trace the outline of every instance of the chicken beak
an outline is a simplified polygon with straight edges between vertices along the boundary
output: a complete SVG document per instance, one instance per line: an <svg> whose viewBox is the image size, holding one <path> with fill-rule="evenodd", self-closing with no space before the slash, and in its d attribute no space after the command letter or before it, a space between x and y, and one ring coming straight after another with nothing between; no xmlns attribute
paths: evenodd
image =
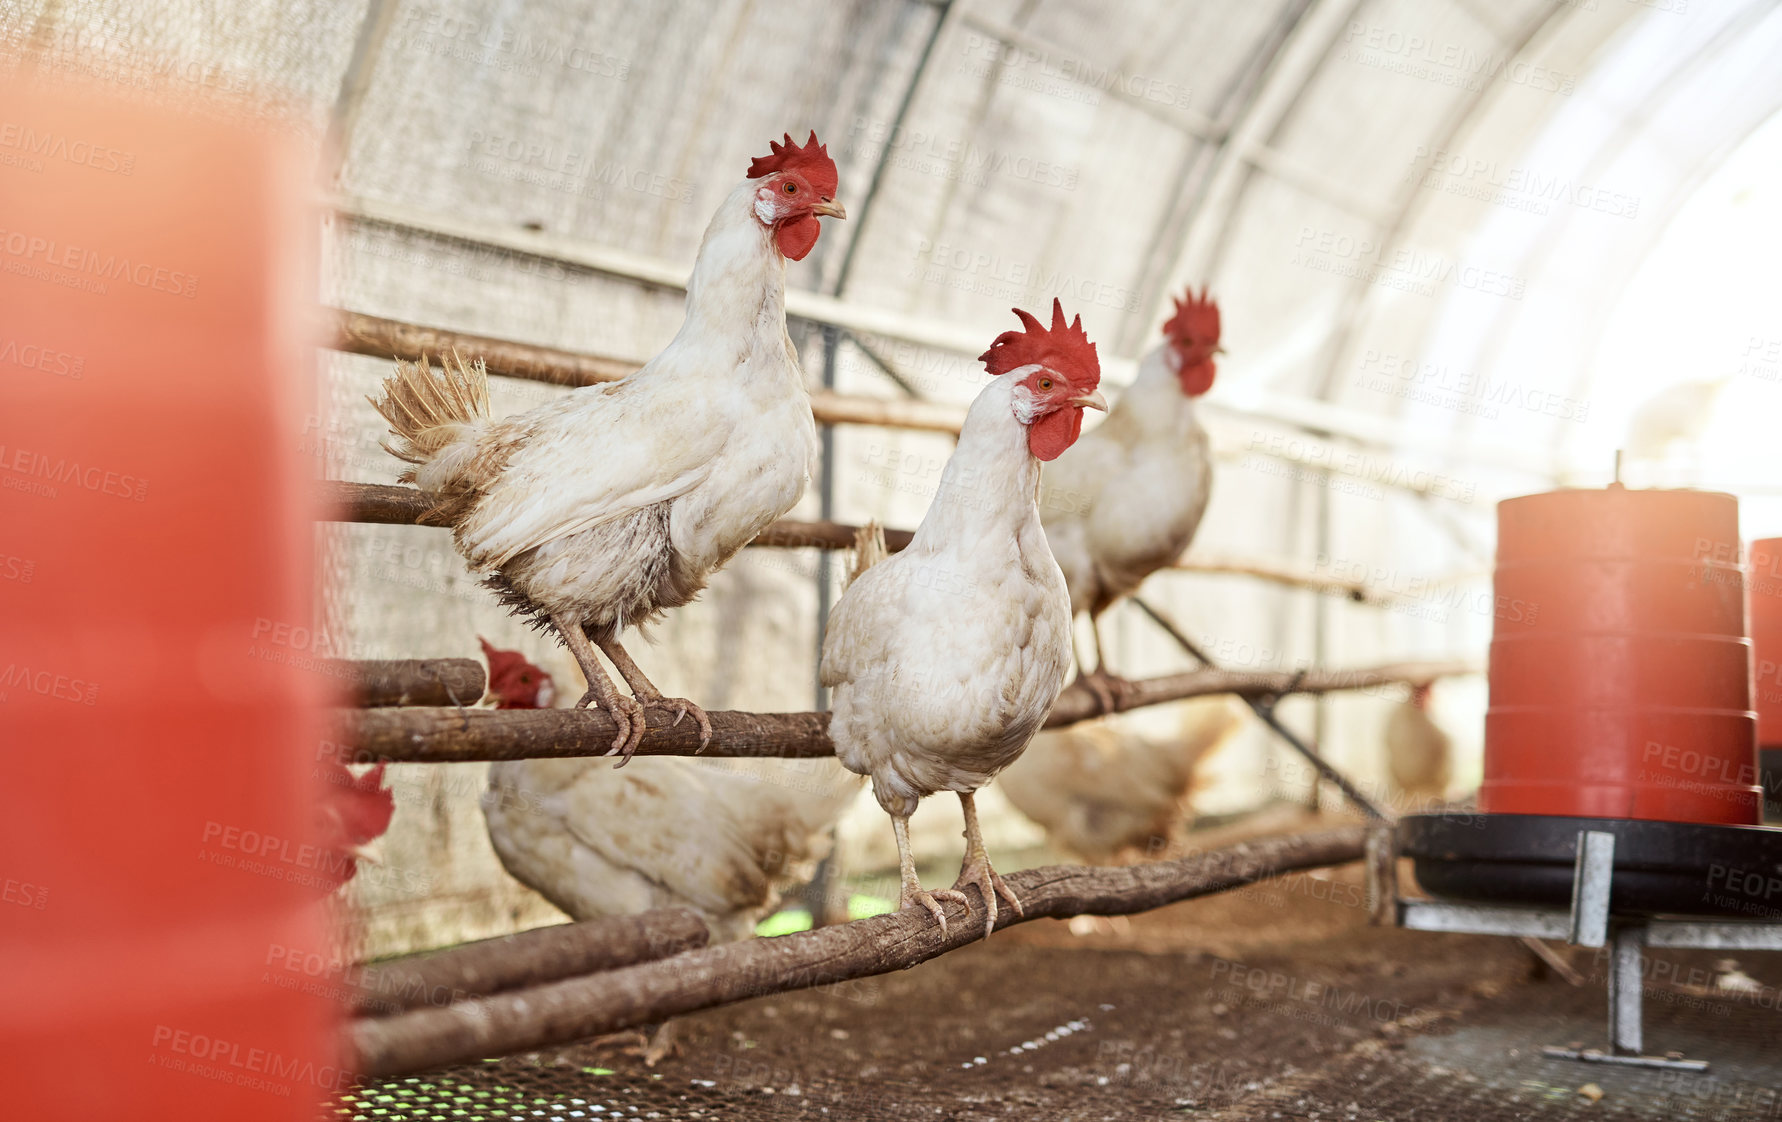
<svg viewBox="0 0 1782 1122"><path fill-rule="evenodd" d="M1076 397L1066 401L1067 405L1083 408L1090 408L1102 411L1108 411L1109 407L1105 397L1097 390L1085 395Z"/></svg>
<svg viewBox="0 0 1782 1122"><path fill-rule="evenodd" d="M845 208L839 201L825 200L813 208L813 213L820 216L842 219L846 219L847 215Z"/></svg>

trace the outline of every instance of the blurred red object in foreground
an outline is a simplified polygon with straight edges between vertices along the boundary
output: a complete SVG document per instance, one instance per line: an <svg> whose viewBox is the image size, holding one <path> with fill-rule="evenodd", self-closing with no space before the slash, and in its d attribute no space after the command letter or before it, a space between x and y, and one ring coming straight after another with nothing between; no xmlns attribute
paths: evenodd
<svg viewBox="0 0 1782 1122"><path fill-rule="evenodd" d="M16 158L0 166L0 745L8 776L0 788L0 1044L6 1063L6 1114L20 1119L311 1119L322 1096L345 1081L334 1059L332 1001L313 995L286 963L327 960L321 894L330 887L318 825L320 723L328 682L289 639L312 622L310 480L296 449L310 398L299 302L312 296L311 161L288 130L226 123L212 101L201 113L124 102L63 84L54 91L0 84Z"/></svg>

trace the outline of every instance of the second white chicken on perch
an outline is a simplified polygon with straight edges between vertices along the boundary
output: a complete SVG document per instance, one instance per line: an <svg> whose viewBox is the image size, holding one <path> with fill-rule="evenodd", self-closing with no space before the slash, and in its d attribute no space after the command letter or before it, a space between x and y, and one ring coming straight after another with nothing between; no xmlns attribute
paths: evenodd
<svg viewBox="0 0 1782 1122"><path fill-rule="evenodd" d="M924 906L946 927L937 895L971 905L960 888L975 884L983 898L986 935L994 926L1000 896L1019 914L1020 904L992 868L979 831L972 795L1021 753L1054 705L1070 663L1070 602L1063 576L1048 547L1036 504L1041 461L1055 459L1079 436L1083 408L1104 408L1098 359L1078 320L1068 325L1056 300L1050 329L1018 309L1025 330L1002 333L981 358L994 378L974 400L930 508L906 549L866 571L841 597L829 619L821 663L820 680L834 691L830 730L839 759L849 770L870 776L876 798L893 820L900 857L902 907ZM921 798L941 790L956 792L962 801L967 835L966 859L954 889L931 895L918 882L908 837L908 820Z"/></svg>
<svg viewBox="0 0 1782 1122"><path fill-rule="evenodd" d="M1204 292L1176 301L1176 313L1164 326L1165 341L1141 360L1134 383L1123 393L1107 419L1047 469L1040 509L1050 546L1066 578L1074 613L1088 613L1095 638L1097 667L1081 678L1108 712L1127 684L1107 670L1099 623L1101 615L1119 599L1134 592L1150 574L1178 560L1192 540L1207 506L1213 474L1209 439L1198 418L1196 403L1213 385L1221 329L1219 308Z"/></svg>

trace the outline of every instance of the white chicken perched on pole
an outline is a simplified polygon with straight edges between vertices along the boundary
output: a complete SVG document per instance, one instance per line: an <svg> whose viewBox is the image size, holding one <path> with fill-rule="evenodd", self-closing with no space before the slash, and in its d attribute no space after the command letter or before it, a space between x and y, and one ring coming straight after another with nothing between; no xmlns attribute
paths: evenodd
<svg viewBox="0 0 1782 1122"><path fill-rule="evenodd" d="M576 659L590 687L577 706L599 702L619 727L611 749L629 759L645 732L645 709L668 708L694 717L709 742L710 720L691 700L663 697L618 642L622 630L692 601L715 570L799 500L816 456L815 427L801 365L784 326L784 261L801 259L817 241L820 216L843 218L836 168L813 133L805 145L774 144L720 206L705 233L688 286L686 318L663 352L623 381L582 388L515 417L489 419L485 374L453 357L438 374L426 362L400 363L375 404L398 438L388 450L413 465L400 478L448 497L428 521L453 526L457 548L516 612L554 629ZM594 648L604 652L634 694L624 698L599 664Z"/></svg>
<svg viewBox="0 0 1782 1122"><path fill-rule="evenodd" d="M1048 468L1039 506L1049 543L1069 585L1073 613L1089 613L1096 644L1096 670L1079 676L1108 712L1127 683L1107 671L1099 625L1100 616L1115 602L1134 591L1152 573L1178 560L1194 537L1211 495L1212 463L1208 436L1196 415L1196 400L1212 387L1221 331L1219 309L1204 291L1175 301L1175 314L1163 327L1166 341L1141 359L1134 382L1122 395L1106 420Z"/></svg>
<svg viewBox="0 0 1782 1122"><path fill-rule="evenodd" d="M900 856L901 908L922 905L946 928L937 895L971 906L960 887L976 884L984 902L986 935L994 928L1000 895L1020 915L1020 903L991 867L979 829L972 795L1022 752L1055 703L1071 661L1069 592L1046 543L1036 504L1041 461L1056 459L1079 435L1084 407L1104 409L1097 356L1078 319L1067 326L1056 299L1050 330L1025 311L1015 310L1026 330L1001 334L981 358L994 378L972 404L934 500L907 548L864 572L841 597L830 616L821 661L821 682L834 690L830 733L844 767L870 777L876 798L892 819ZM908 820L921 798L943 789L960 794L968 844L956 888L933 895L921 889L908 839Z"/></svg>

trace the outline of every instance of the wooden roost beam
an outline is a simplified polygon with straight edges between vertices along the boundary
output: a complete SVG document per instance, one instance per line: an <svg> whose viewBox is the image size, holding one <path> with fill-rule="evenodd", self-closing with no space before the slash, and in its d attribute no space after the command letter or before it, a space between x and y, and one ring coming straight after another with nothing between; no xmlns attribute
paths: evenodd
<svg viewBox="0 0 1782 1122"><path fill-rule="evenodd" d="M455 348L467 361L481 358L488 374L574 387L620 380L639 368L635 362L409 323L330 308L326 345L338 351L385 359L439 356ZM885 399L816 389L809 394L815 420L828 424L858 424L912 429L958 435L966 410L963 406L909 399Z"/></svg>
<svg viewBox="0 0 1782 1122"><path fill-rule="evenodd" d="M785 936L712 946L644 964L429 1009L351 1023L346 1041L360 1072L369 1077L390 1077L573 1041L757 996L839 983L907 968L983 938L981 913L948 900L946 935L926 912L916 909ZM1045 917L1128 914L1241 886L1291 871L1349 863L1362 857L1367 830L1353 827L1249 843L1188 858L1117 868L1057 866L1017 871L1004 878L1022 901L1023 917L1000 908L997 928Z"/></svg>
<svg viewBox="0 0 1782 1122"><path fill-rule="evenodd" d="M606 755L617 729L604 710L500 710L443 708L340 711L337 732L342 752L358 762L459 762ZM1201 670L1134 682L1118 707L1120 711L1216 693L1265 698L1291 692L1320 693L1414 683L1477 671L1469 662L1404 663L1347 671L1312 670L1302 673ZM762 713L719 711L708 714L715 734L703 757L820 758L834 756L826 712ZM700 731L690 720L670 728L671 715L653 710L637 755L696 755ZM1069 725L1099 715L1098 703L1086 688L1074 684L1059 696L1046 727Z"/></svg>
<svg viewBox="0 0 1782 1122"><path fill-rule="evenodd" d="M1188 558L1174 563L1171 570L1208 574L1242 575L1291 587L1303 588L1379 607L1416 599L1319 572L1314 569L1261 560L1226 557ZM334 520L371 524L421 525L423 517L438 499L412 487L325 480L325 498ZM790 548L852 549L856 526L838 522L782 520L774 523L749 545L757 547ZM914 534L908 530L887 529L884 534L889 552L905 549Z"/></svg>
<svg viewBox="0 0 1782 1122"><path fill-rule="evenodd" d="M325 497L335 520L371 524L424 525L423 516L438 503L438 497L411 487L336 481L326 481ZM856 527L836 522L781 520L772 524L750 544L757 547L841 549L853 549ZM909 530L885 530L887 550L895 552L905 548L913 535Z"/></svg>
<svg viewBox="0 0 1782 1122"><path fill-rule="evenodd" d="M343 660L336 662L337 676L349 682L353 703L362 707L435 706L474 705L485 693L486 677L483 665L474 659L443 658L438 659L366 660Z"/></svg>
<svg viewBox="0 0 1782 1122"><path fill-rule="evenodd" d="M688 909L667 909L538 928L362 967L352 1008L361 1015L388 1015L423 1006L441 1007L456 1001L654 960L705 946L710 938L706 924Z"/></svg>

